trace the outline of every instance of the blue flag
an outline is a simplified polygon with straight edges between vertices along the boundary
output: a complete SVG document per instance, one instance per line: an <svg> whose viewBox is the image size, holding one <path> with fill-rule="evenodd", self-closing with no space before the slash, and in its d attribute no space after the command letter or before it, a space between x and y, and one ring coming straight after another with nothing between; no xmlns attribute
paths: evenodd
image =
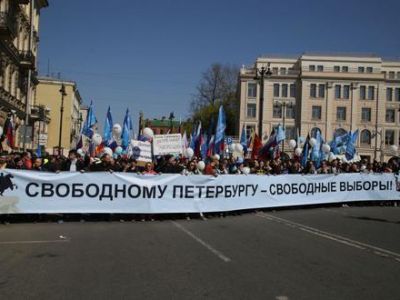
<svg viewBox="0 0 400 300"><path fill-rule="evenodd" d="M247 152L247 133L245 129L245 125L244 127L243 125L240 139L240 144L242 145L244 153L246 154Z"/></svg>
<svg viewBox="0 0 400 300"><path fill-rule="evenodd" d="M126 150L130 143L130 137L131 131L133 128L132 121L130 116L129 109L127 109L126 112L124 119L122 132L121 137L121 145L124 150Z"/></svg>
<svg viewBox="0 0 400 300"><path fill-rule="evenodd" d="M359 132L358 128L353 134L349 133L351 136L351 138L349 138L346 145L346 149L345 156L347 160L352 160L354 157L356 153L356 150L355 145L357 141L359 133Z"/></svg>
<svg viewBox="0 0 400 300"><path fill-rule="evenodd" d="M279 123L277 130L276 137L276 141L278 144L286 138L285 130Z"/></svg>
<svg viewBox="0 0 400 300"><path fill-rule="evenodd" d="M94 112L93 102L91 102L89 107L87 115L82 131L82 133L86 136L90 138L92 137L94 132L92 127L97 123L97 119L96 118Z"/></svg>
<svg viewBox="0 0 400 300"><path fill-rule="evenodd" d="M112 118L110 106L109 105L107 112L106 118L104 126L104 133L103 135L104 139L104 143L107 147L110 144L112 137L113 119Z"/></svg>
<svg viewBox="0 0 400 300"><path fill-rule="evenodd" d="M219 154L224 144L224 140L226 127L226 118L224 110L222 104L219 109L218 120L216 129L215 142L215 153Z"/></svg>
<svg viewBox="0 0 400 300"><path fill-rule="evenodd" d="M311 159L315 164L316 168L319 168L320 166L321 161L322 157L321 158L322 153L321 149L323 141L322 140L321 132L318 128L316 131L315 137L316 143L312 150L311 155Z"/></svg>

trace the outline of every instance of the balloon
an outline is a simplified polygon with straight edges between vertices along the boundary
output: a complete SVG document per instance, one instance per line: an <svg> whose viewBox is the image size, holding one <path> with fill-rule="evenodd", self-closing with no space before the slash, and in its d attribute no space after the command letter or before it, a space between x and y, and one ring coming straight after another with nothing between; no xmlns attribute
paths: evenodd
<svg viewBox="0 0 400 300"><path fill-rule="evenodd" d="M102 142L102 138L100 134L96 133L94 133L92 137L92 140L95 146L97 146L101 144Z"/></svg>
<svg viewBox="0 0 400 300"><path fill-rule="evenodd" d="M121 146L117 146L119 147L116 147L115 152L114 150L115 154L119 155L122 154L123 150Z"/></svg>
<svg viewBox="0 0 400 300"><path fill-rule="evenodd" d="M122 128L120 124L116 123L117 124L114 124L112 129L113 135L118 136L120 136L122 132Z"/></svg>
<svg viewBox="0 0 400 300"><path fill-rule="evenodd" d="M105 154L110 155L108 156L113 156L113 152L111 148L107 147L104 148L102 153Z"/></svg>
<svg viewBox="0 0 400 300"><path fill-rule="evenodd" d="M147 127L143 129L143 135L148 138L150 138L150 139L154 137L154 133L152 129Z"/></svg>
<svg viewBox="0 0 400 300"><path fill-rule="evenodd" d="M316 145L317 141L315 138L311 138L310 141L311 148L312 147L314 147Z"/></svg>
<svg viewBox="0 0 400 300"><path fill-rule="evenodd" d="M194 152L192 148L187 148L185 152L185 157L186 157L190 159L192 156L193 158Z"/></svg>
<svg viewBox="0 0 400 300"><path fill-rule="evenodd" d="M80 149L77 149L77 154L81 155L79 156L84 156L85 154L82 148L78 148Z"/></svg>
<svg viewBox="0 0 400 300"><path fill-rule="evenodd" d="M3 132L3 128L4 127L0 126L0 136L2 136Z"/></svg>
<svg viewBox="0 0 400 300"><path fill-rule="evenodd" d="M331 146L327 144L323 144L322 147L322 151L327 154L328 153L329 153L331 149L330 147Z"/></svg>
<svg viewBox="0 0 400 300"><path fill-rule="evenodd" d="M331 162L336 159L335 153L334 155L332 152L329 154L329 160L328 158L329 162Z"/></svg>
<svg viewBox="0 0 400 300"><path fill-rule="evenodd" d="M391 151L395 153L398 151L398 146L396 145L391 145L390 148Z"/></svg>
<svg viewBox="0 0 400 300"><path fill-rule="evenodd" d="M235 147L236 145L232 143L232 144L229 145L228 148L230 152L234 152L235 151Z"/></svg>
<svg viewBox="0 0 400 300"><path fill-rule="evenodd" d="M243 169L243 173L246 175L250 174L250 168L248 167L244 167Z"/></svg>
<svg viewBox="0 0 400 300"><path fill-rule="evenodd" d="M212 157L216 160L220 160L220 155L216 154Z"/></svg>
<svg viewBox="0 0 400 300"><path fill-rule="evenodd" d="M201 171L203 171L205 169L205 165L204 161L199 161L197 164L197 169Z"/></svg>
<svg viewBox="0 0 400 300"><path fill-rule="evenodd" d="M239 143L238 142L235 146L235 150L238 152L242 152L243 150L243 146Z"/></svg>
<svg viewBox="0 0 400 300"><path fill-rule="evenodd" d="M293 149L295 148L297 143L296 142L294 139L291 139L289 142L289 146L292 150Z"/></svg>
<svg viewBox="0 0 400 300"><path fill-rule="evenodd" d="M300 156L302 153L302 149L298 147L298 148L295 149L295 154L296 156Z"/></svg>

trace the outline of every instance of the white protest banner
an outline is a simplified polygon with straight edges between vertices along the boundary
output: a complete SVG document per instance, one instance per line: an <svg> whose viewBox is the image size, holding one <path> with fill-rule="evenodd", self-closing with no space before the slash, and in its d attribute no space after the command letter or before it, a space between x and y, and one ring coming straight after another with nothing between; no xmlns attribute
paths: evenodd
<svg viewBox="0 0 400 300"><path fill-rule="evenodd" d="M146 142L135 140L131 140L132 153L132 157L138 161L143 162L152 162L151 142Z"/></svg>
<svg viewBox="0 0 400 300"><path fill-rule="evenodd" d="M154 155L180 154L182 153L182 139L181 134L166 134L164 135L155 135L153 139L153 147Z"/></svg>
<svg viewBox="0 0 400 300"><path fill-rule="evenodd" d="M249 175L223 175L218 177L198 175L185 176L177 174L151 175L140 175L128 173L118 173L98 172L88 173L70 172L52 173L18 170L2 170L0 174L0 214L28 213L190 213L209 212L315 204L338 203L352 201L400 200L399 183L398 178L393 174L364 174L314 175L281 175L277 176Z"/></svg>

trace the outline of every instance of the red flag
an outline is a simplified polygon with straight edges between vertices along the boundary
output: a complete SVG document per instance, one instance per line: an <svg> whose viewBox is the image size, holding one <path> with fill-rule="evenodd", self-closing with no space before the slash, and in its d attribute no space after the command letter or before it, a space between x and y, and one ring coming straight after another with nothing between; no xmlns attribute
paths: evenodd
<svg viewBox="0 0 400 300"><path fill-rule="evenodd" d="M8 117L5 122L4 128L5 133L4 133L7 140L7 143L9 147L13 149L14 147L14 130L12 121L11 117Z"/></svg>
<svg viewBox="0 0 400 300"><path fill-rule="evenodd" d="M252 148L251 159L257 159L261 148L262 148L262 144L261 140L255 132L254 135L252 142Z"/></svg>

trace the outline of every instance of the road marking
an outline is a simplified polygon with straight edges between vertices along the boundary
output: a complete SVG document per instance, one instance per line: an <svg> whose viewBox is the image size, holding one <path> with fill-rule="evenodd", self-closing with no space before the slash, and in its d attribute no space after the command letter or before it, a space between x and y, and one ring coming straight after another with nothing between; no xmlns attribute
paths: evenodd
<svg viewBox="0 0 400 300"><path fill-rule="evenodd" d="M184 227L180 224L174 221L171 221L173 225L185 233L196 241L215 255L223 261L227 263L231 261L231 259L223 254L223 253L219 251L206 242Z"/></svg>
<svg viewBox="0 0 400 300"><path fill-rule="evenodd" d="M392 251L368 244L335 234L324 231L305 225L298 223L285 219L267 214L262 214L258 213L257 216L266 219L280 223L290 227L298 229L320 237L335 241L339 243L343 244L362 250L367 251L375 255L382 257L390 258L396 260L394 261L400 262L400 254Z"/></svg>
<svg viewBox="0 0 400 300"><path fill-rule="evenodd" d="M23 244L37 244L54 243L61 243L70 242L70 240L66 239L62 239L64 240L41 240L23 241L0 241L0 245L6 245Z"/></svg>

